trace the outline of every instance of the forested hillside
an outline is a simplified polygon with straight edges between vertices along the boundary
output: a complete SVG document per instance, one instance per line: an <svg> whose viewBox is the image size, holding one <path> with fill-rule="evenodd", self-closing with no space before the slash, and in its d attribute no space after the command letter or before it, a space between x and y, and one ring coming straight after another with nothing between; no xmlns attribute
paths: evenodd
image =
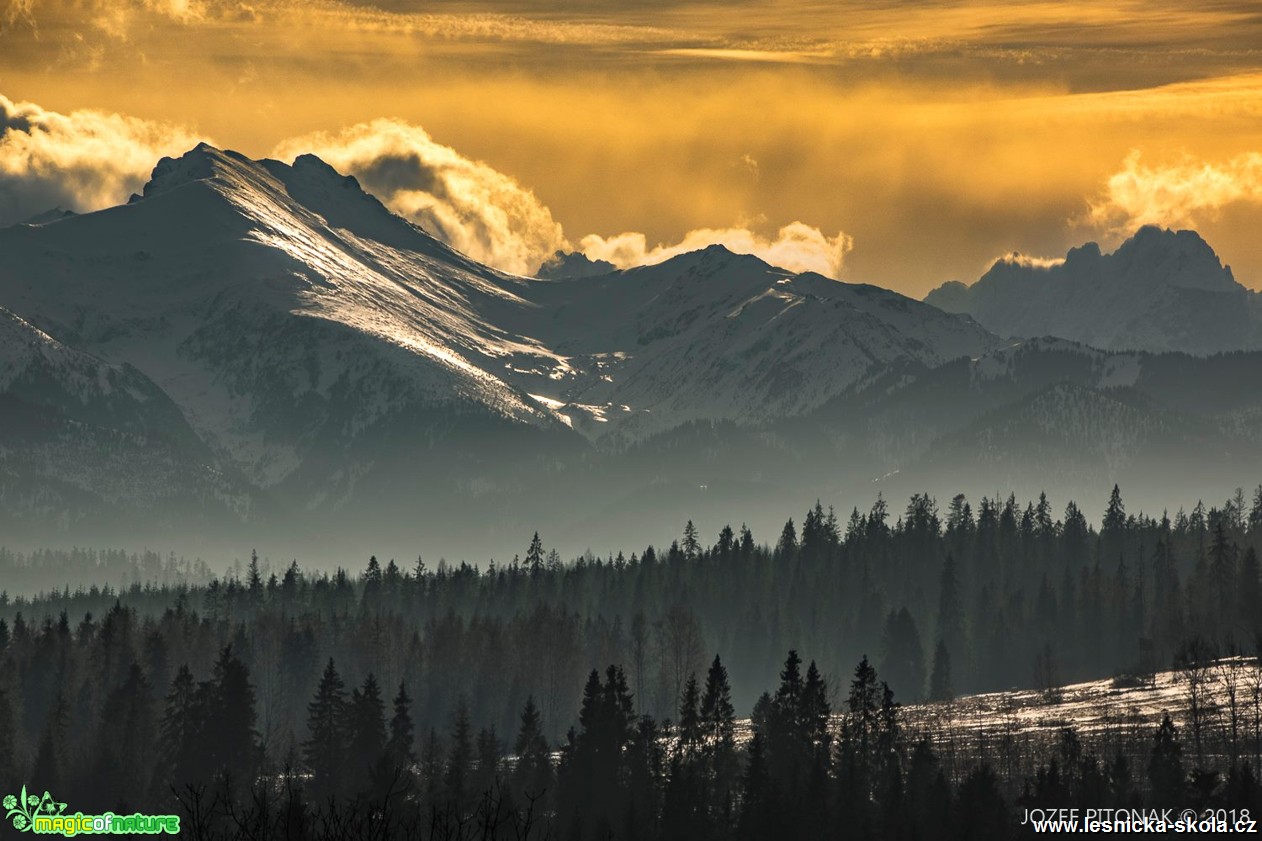
<svg viewBox="0 0 1262 841"><path fill-rule="evenodd" d="M969 815L1000 821L1023 781L996 777L981 755L938 781L932 746L899 729L897 704L1019 686L1049 691L1074 679L1126 674L1136 679L1173 663L1253 649L1258 626L1262 491L1158 517L1128 512L1116 488L1098 528L1071 501L1057 517L1048 500L953 498L944 510L921 494L894 512L884 500L842 517L818 504L766 545L743 527L725 528L711 544L689 524L669 546L565 562L536 535L520 559L484 568L370 558L360 573L309 574L298 564L254 558L242 572L207 584L152 584L0 599L0 728L0 781L11 787L27 779L87 808L163 802L188 810L190 793L227 785L217 807L279 792L280 779L309 805L343 803L333 818L358 820L351 800L393 787L395 814L472 821L484 790L512 796L496 803L521 819L531 792L545 792L531 819L566 837L685 837L763 834L781 820L808 834L878 802L855 792L905 784L947 811L952 798L982 798ZM1141 769L1132 769L1127 797L1152 796ZM753 715L754 740L736 740L733 718ZM1252 774L1216 755L1214 773ZM895 816L870 815L872 831Z"/></svg>

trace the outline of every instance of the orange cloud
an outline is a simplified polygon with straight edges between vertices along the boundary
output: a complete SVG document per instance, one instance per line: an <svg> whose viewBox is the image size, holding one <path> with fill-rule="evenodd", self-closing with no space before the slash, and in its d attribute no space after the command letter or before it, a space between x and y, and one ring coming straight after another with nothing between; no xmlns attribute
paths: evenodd
<svg viewBox="0 0 1262 841"><path fill-rule="evenodd" d="M795 272L814 272L835 278L840 276L846 255L853 246L852 238L842 232L830 238L817 228L796 221L781 228L774 239L763 236L744 227L718 229L706 228L689 231L677 244L660 244L650 249L645 234L630 232L606 238L594 234L584 237L580 244L581 250L590 258L608 261L622 268L633 266L659 263L680 254L701 249L714 244L722 244L733 252L754 255L773 265Z"/></svg>
<svg viewBox="0 0 1262 841"><path fill-rule="evenodd" d="M1142 163L1140 151L1135 150L1128 155L1121 170L1109 177L1103 194L1090 204L1090 219L1097 227L1112 232L1129 232L1140 226L1152 224L1170 227L1188 227L1196 225L1199 217L1208 215L1211 219L1229 205L1240 203L1262 203L1262 153L1252 152L1238 155L1224 162L1213 163L1186 156L1176 163L1162 166L1148 166Z"/></svg>
<svg viewBox="0 0 1262 841"><path fill-rule="evenodd" d="M398 120L380 119L350 127L336 134L318 133L281 142L274 154L287 160L309 151L342 172L355 175L364 187L397 213L410 219L462 252L482 262L510 272L530 275L550 255L567 245L560 226L532 192L507 175L434 141L422 128Z"/></svg>

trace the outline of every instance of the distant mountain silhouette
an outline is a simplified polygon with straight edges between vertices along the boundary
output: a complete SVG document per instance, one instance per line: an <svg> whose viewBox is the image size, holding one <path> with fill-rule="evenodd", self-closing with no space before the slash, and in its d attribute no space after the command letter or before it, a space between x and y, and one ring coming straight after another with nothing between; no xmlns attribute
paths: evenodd
<svg viewBox="0 0 1262 841"><path fill-rule="evenodd" d="M972 315L979 323L1000 335L1025 338L1052 335L1106 349L1124 350L1179 351L1196 354L1262 348L1262 297L1239 284L1205 241L1194 230L1172 231L1149 226L1141 229L1111 254L1103 254L1095 242L1070 250L1063 261L1048 265L1015 258L1000 259L971 287L954 280L932 291L924 300L946 311Z"/></svg>

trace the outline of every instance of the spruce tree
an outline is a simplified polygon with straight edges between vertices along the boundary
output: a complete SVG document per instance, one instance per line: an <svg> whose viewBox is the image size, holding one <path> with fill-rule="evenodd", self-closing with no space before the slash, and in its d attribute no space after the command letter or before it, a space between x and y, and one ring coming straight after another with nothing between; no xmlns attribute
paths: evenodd
<svg viewBox="0 0 1262 841"><path fill-rule="evenodd" d="M1160 804L1165 808L1179 807L1186 803L1186 778L1177 730L1167 712L1154 733L1148 768L1152 804Z"/></svg>
<svg viewBox="0 0 1262 841"><path fill-rule="evenodd" d="M417 761L414 751L414 725L411 715L411 700L407 694L405 683L401 682L398 691L393 701L393 714L389 727L389 737L386 747L386 754L395 768L408 769Z"/></svg>
<svg viewBox="0 0 1262 841"><path fill-rule="evenodd" d="M262 595L263 584L258 556L256 550L252 550L251 557L248 567L247 576L247 583L248 591L252 599L257 599Z"/></svg>
<svg viewBox="0 0 1262 841"><path fill-rule="evenodd" d="M443 780L446 799L462 811L472 794L474 750L472 729L467 701L462 698L459 702L453 719L451 731L451 745L447 758L447 762Z"/></svg>
<svg viewBox="0 0 1262 841"><path fill-rule="evenodd" d="M362 788L367 781L372 769L381 761L386 745L386 735L383 700L375 676L369 672L361 688L353 690L347 710L348 737L346 761L347 782L351 787Z"/></svg>
<svg viewBox="0 0 1262 841"><path fill-rule="evenodd" d="M40 737L31 775L35 785L51 791L64 790L71 776L70 760L71 756L67 739L67 730L69 722L69 708L64 696L59 689L51 706L48 711Z"/></svg>
<svg viewBox="0 0 1262 841"><path fill-rule="evenodd" d="M703 734L699 709L700 693L695 673L689 675L679 702L679 746L684 755L689 758L695 758L700 754Z"/></svg>
<svg viewBox="0 0 1262 841"><path fill-rule="evenodd" d="M494 792L499 779L499 771L502 754L502 745L493 726L479 730L476 742L476 761L473 773L473 794L478 796Z"/></svg>
<svg viewBox="0 0 1262 841"><path fill-rule="evenodd" d="M683 542L681 547L686 559L692 561L700 557L701 549L699 535L698 531L691 520L688 520L685 526L683 534Z"/></svg>
<svg viewBox="0 0 1262 841"><path fill-rule="evenodd" d="M445 761L444 752L435 728L430 728L420 754L421 785L423 796L422 802L427 809L434 809L442 807L444 803L443 786L444 765Z"/></svg>
<svg viewBox="0 0 1262 841"><path fill-rule="evenodd" d="M330 658L319 683L314 697L308 705L308 736L303 745L303 760L313 776L313 791L322 798L338 793L342 781L348 743L346 700L343 681L338 674L333 659Z"/></svg>
<svg viewBox="0 0 1262 841"><path fill-rule="evenodd" d="M120 804L139 804L148 797L155 763L153 755L156 722L148 684L139 665L133 663L123 684L113 691L106 700L103 710L103 721L93 753L94 776L100 783L98 790L101 805L106 808Z"/></svg>
<svg viewBox="0 0 1262 841"><path fill-rule="evenodd" d="M734 748L734 719L735 713L731 698L731 690L726 669L722 663L720 657L716 655L707 673L705 689L700 706L700 714L704 737L709 748L715 751L727 751Z"/></svg>
<svg viewBox="0 0 1262 841"><path fill-rule="evenodd" d="M155 774L155 782L165 779L177 787L197 781L197 751L201 725L196 704L196 685L187 664L182 664L178 670L165 699L164 713L159 725L159 773ZM160 795L166 792L156 792Z"/></svg>
<svg viewBox="0 0 1262 841"><path fill-rule="evenodd" d="M200 685L197 693L203 696L199 704L204 711L202 749L206 756L207 766L212 774L221 776L233 786L248 788L256 783L254 777L261 763L261 752L255 727L257 718L254 688L250 682L249 671L228 645L223 648L212 669L212 680Z"/></svg>
<svg viewBox="0 0 1262 841"><path fill-rule="evenodd" d="M795 556L797 549L797 536L795 527L792 518L786 521L775 549L776 558L782 560L787 559L791 559Z"/></svg>
<svg viewBox="0 0 1262 841"><path fill-rule="evenodd" d="M709 773L712 780L708 807L712 823L717 827L719 837L728 834L732 827L738 767L735 739L735 715L727 672L717 654L707 673L705 690L701 702L700 715Z"/></svg>
<svg viewBox="0 0 1262 841"><path fill-rule="evenodd" d="M528 697L521 715L521 723L514 746L516 761L512 777L513 788L518 797L528 800L543 797L553 787L553 772L549 745L542 731L541 716L532 696Z"/></svg>
<svg viewBox="0 0 1262 841"><path fill-rule="evenodd" d="M526 568L533 577L538 577L544 572L544 554L542 544L537 530L532 539L527 552L525 560Z"/></svg>

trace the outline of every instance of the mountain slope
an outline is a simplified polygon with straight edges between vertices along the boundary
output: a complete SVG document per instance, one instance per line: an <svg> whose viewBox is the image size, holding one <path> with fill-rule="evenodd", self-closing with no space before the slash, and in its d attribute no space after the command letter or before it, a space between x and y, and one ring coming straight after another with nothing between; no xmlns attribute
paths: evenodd
<svg viewBox="0 0 1262 841"><path fill-rule="evenodd" d="M1111 254L1102 254L1095 242L1070 250L1062 262L1039 266L1019 259L999 260L971 287L952 281L930 292L925 301L950 312L968 313L989 329L1004 336L1029 337L1052 335L1107 349L1162 351L1182 351L1195 354L1262 348L1262 298L1236 282L1229 268L1223 266L1211 248L1193 231L1172 231L1145 226Z"/></svg>
<svg viewBox="0 0 1262 841"><path fill-rule="evenodd" d="M1047 338L1018 343L972 360L957 360L932 369L903 366L892 368L835 398L815 413L781 425L784 436L815 443L817 450L845 454L849 463L889 489L891 495L953 484L991 492L1001 488L1089 497L1119 481L1143 493L1136 498L1155 505L1163 488L1175 483L1188 492L1221 495L1223 488L1256 485L1253 466L1262 461L1262 352L1241 352L1209 356L1106 352L1062 340Z"/></svg>
<svg viewBox="0 0 1262 841"><path fill-rule="evenodd" d="M562 389L551 393L578 429L593 438L628 443L692 420L730 420L756 425L809 411L873 371L899 360L933 366L957 357L976 355L999 345L997 339L968 318L953 316L880 287L843 283L810 273L797 275L770 266L755 257L735 254L718 245L655 265L602 275L540 281L524 292L546 318L532 329L585 375L561 378Z"/></svg>
<svg viewBox="0 0 1262 841"><path fill-rule="evenodd" d="M20 225L0 230L0 304L66 347L148 378L178 410L196 444L254 489L320 530L452 538L463 532L521 534L545 522L579 522L608 502L591 443L613 451L695 419L754 425L808 411L891 361L933 366L956 356L980 354L998 341L974 322L883 290L785 272L717 247L642 269L552 280L515 277L479 265L397 216L316 157L302 155L292 163L257 161L202 145L180 157L159 162L148 185L126 205L41 225ZM652 482L632 470L631 482ZM492 526L480 514L496 511Z"/></svg>
<svg viewBox="0 0 1262 841"><path fill-rule="evenodd" d="M179 410L157 386L129 365L113 365L64 345L8 311L0 307L0 487L0 520L10 537L89 527L100 533L127 534L127 522L147 518L217 531L267 510L266 502L232 469L222 464L189 428Z"/></svg>

